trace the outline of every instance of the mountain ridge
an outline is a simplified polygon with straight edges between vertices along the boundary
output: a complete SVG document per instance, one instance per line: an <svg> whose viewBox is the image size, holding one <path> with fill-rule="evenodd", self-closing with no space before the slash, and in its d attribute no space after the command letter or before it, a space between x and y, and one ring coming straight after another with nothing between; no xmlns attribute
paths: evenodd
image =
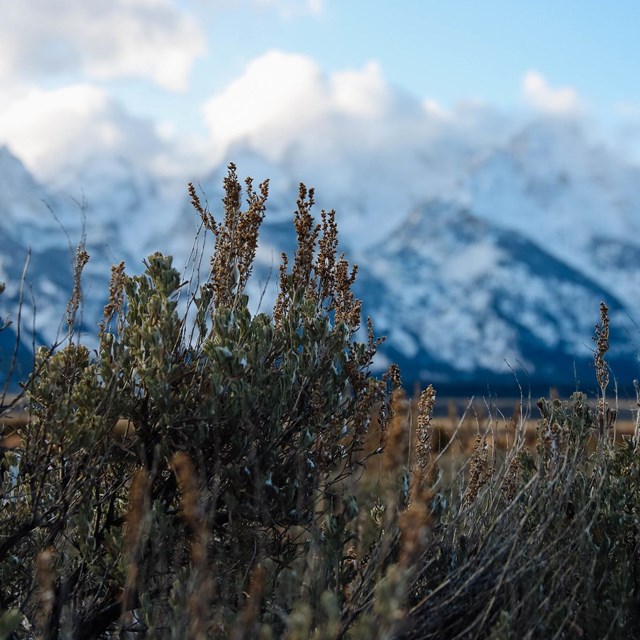
<svg viewBox="0 0 640 640"><path fill-rule="evenodd" d="M393 199L394 182L381 185L383 158L370 159L376 169L343 199L346 180L321 174L318 181L319 208L330 202L337 210L342 250L361 267L356 289L379 334L389 335L378 360L380 368L393 359L403 365L406 379L449 384L487 380L507 384L518 371L532 381L551 383L590 375L590 342L601 299L608 303L612 320L611 363L623 377L637 376L637 320L640 316L640 274L636 268L640 255L640 170L585 140L578 128L555 123L522 128L498 146L463 146L458 167L450 157L441 173L425 179L422 192L418 175L396 184L399 191L414 183L413 191ZM0 278L9 285L0 303L15 318L21 268L30 245L33 298L43 305L38 328L42 340L53 339L56 316L60 327L65 301L71 289L72 240L86 235L91 260L85 275L85 332L94 333L106 295L110 264L125 258L129 270L140 271L142 255L158 249L174 255L176 266L186 263L199 225L186 197L163 202L161 185L152 175L107 158L87 179L87 208L81 213L77 203L40 184L8 149L0 147L0 176L12 176L0 181ZM292 221L299 176L310 174L315 162L306 154L290 151L278 161L240 144L233 148L240 175L250 174L257 182L271 176L270 195L249 293L258 300L264 294L263 307L273 299L280 253L296 250ZM218 215L224 164L202 178L213 213ZM431 150L418 171L438 170ZM456 187L439 196L434 186L447 181ZM322 191L322 185L340 185L335 193Z"/></svg>

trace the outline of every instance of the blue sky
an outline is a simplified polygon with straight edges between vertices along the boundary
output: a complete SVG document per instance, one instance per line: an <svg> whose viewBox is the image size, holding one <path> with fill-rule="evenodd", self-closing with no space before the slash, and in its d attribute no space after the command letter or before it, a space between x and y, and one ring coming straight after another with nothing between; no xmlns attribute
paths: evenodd
<svg viewBox="0 0 640 640"><path fill-rule="evenodd" d="M108 3L101 0L0 0L0 138L35 171L47 176L70 148L78 155L121 147L131 154L161 146L166 158L153 160L156 165L169 162L167 145L180 145L175 157L207 155L207 146L231 143L225 136L237 109L249 120L262 121L260 136L272 126L281 133L295 112L309 108L287 74L302 72L301 86L326 102L325 110L349 108L354 113L366 113L368 100L402 102L402 97L446 115L466 103L483 105L507 116L531 112L580 118L636 150L640 147L640 39L640 1L622 0L606 5L594 0L483 0L374 2L363 0L112 0ZM247 72L258 60L260 72L268 75L264 88L273 118L263 119L261 99L247 102L255 76ZM236 130L236 136L258 135L256 125L247 131ZM358 90L345 98L345 86L351 82ZM138 130L141 142L130 141ZM284 104L293 95L291 109Z"/></svg>
<svg viewBox="0 0 640 640"><path fill-rule="evenodd" d="M368 61L377 61L386 80L416 97L435 100L447 108L466 100L482 101L503 109L523 109L522 80L526 73L535 69L553 86L573 88L590 114L609 123L640 109L640 46L637 34L640 27L640 3L628 0L616 2L608 8L592 0L517 2L502 0L474 1L374 2L363 0L324 0L314 12L301 2L182 3L196 15L207 39L207 52L194 61L187 94L172 94L133 80L113 84L114 93L132 104L134 110L173 120L186 129L200 130L198 108L201 102L239 76L250 61L272 49L305 54L317 62L326 73L362 68Z"/></svg>
<svg viewBox="0 0 640 640"><path fill-rule="evenodd" d="M325 2L322 13L301 15L287 19L277 12L258 11L254 9L220 12L209 28L210 40L222 58L217 60L222 70L229 63L239 73L239 66L268 48L280 48L307 54L319 61L327 71L337 71L345 67L359 67L371 59L378 60L389 80L423 97L432 97L447 104L473 96L509 106L518 101L518 86L523 73L535 68L555 84L570 85L600 106L623 100L639 100L640 88L637 82L640 53L637 34L640 26L640 2L620 1L608 5L590 0L549 1L471 0L399 2L395 3L360 0ZM250 37L242 38L238 32L245 24ZM232 52L229 60L224 55L225 51Z"/></svg>

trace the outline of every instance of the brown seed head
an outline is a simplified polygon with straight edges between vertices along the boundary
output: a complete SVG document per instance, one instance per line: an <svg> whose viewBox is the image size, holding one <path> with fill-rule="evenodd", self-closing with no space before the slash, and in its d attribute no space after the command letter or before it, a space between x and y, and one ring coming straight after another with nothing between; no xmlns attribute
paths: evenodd
<svg viewBox="0 0 640 640"><path fill-rule="evenodd" d="M418 464L421 469L425 469L429 461L432 448L431 443L431 421L436 398L436 392L431 384L421 394L418 406L419 411L417 422L417 449L416 456Z"/></svg>
<svg viewBox="0 0 640 640"><path fill-rule="evenodd" d="M104 331L111 318L122 310L124 299L124 289L126 278L124 261L111 267L111 274L109 286L109 296L108 303L104 306L103 319L100 323L101 330Z"/></svg>
<svg viewBox="0 0 640 640"><path fill-rule="evenodd" d="M600 302L600 309L601 323L596 324L595 329L595 335L593 339L596 344L596 348L594 354L595 367L598 384L604 395L609 382L609 373L607 364L605 360L605 355L609 347L609 326L608 307L604 302Z"/></svg>
<svg viewBox="0 0 640 640"><path fill-rule="evenodd" d="M465 505L469 505L474 502L481 488L486 484L493 474L493 470L488 461L488 446L485 438L479 435L476 438L473 452L470 463L470 472L469 481L464 498Z"/></svg>

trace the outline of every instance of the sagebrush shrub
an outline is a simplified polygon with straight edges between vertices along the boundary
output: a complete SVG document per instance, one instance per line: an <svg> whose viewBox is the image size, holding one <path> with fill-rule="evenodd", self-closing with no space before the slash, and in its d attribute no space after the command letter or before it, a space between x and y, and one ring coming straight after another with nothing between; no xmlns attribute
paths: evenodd
<svg viewBox="0 0 640 640"><path fill-rule="evenodd" d="M232 165L225 181L224 220L217 222L191 189L193 204L215 239L209 278L199 286L183 282L170 257L157 253L147 259L143 275L128 277L122 264L114 267L96 355L79 343L71 330L68 344L53 354L41 349L29 388L31 421L22 434L24 447L4 457L15 474L4 473L1 553L2 608L18 605L29 632L46 636L101 637L125 629L143 629L152 637L205 637L250 632L261 625L280 634L303 618L313 629L329 617L339 626L346 588L356 577L344 562L344 546L354 539L358 509L354 483L374 408L385 399L385 382L370 377L369 368L378 344L370 327L368 344L354 339L360 323L360 304L351 291L356 272L337 251L337 231L333 212L323 212L320 225L312 219L313 192L301 187L294 220L298 243L291 271L284 255L274 313L250 313L244 289L249 278L268 193L267 182L255 194L250 179L246 184L247 210L242 210L240 185ZM76 283L69 309L70 327L80 299L79 274L88 256L79 250ZM114 439L113 426L124 417L130 422L125 433ZM187 310L179 308L179 294L188 297ZM34 569L45 585L34 590Z"/></svg>

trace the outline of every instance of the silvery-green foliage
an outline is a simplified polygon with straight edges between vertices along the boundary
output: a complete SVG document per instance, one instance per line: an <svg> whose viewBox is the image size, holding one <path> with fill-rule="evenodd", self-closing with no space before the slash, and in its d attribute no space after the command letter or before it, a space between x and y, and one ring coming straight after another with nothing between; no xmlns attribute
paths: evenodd
<svg viewBox="0 0 640 640"><path fill-rule="evenodd" d="M276 609L291 610L302 593L308 553L330 553L315 589L340 593L345 577L341 564L343 543L354 536L348 525L358 513L354 496L338 499L328 517L320 505L339 496L338 487L355 472L374 403L381 399L381 385L368 374L376 343L360 344L355 339L358 307L344 287L350 284L344 261L335 263L335 234L325 242L322 267L295 263L294 273L306 269L303 285L283 269L278 322L268 313L251 314L244 289L251 266L252 248L261 216L245 217L238 209L238 184L230 171L225 232L212 223L220 243L212 260L218 270L203 284L183 282L170 257L155 253L147 258L143 274L129 277L121 266L115 267L97 352L91 353L71 331L67 345L53 353L41 348L29 386L31 420L22 435L24 447L3 457L0 576L4 591L0 608L15 606L22 612L24 636L106 637L121 628L142 629L156 637L214 632L241 616L252 570L264 566L264 599L287 593ZM314 619L337 615L328 595L312 611ZM193 481L179 476L174 463L181 452L188 456ZM288 622L273 609L263 621L283 631ZM243 269L235 278L219 273L225 263L230 271ZM184 294L189 298L189 310L180 309L177 299ZM115 425L128 419L127 429L114 435ZM299 241L312 249L317 236L303 238ZM236 229L244 229L245 239L235 244ZM134 489L133 476L143 478ZM265 204L254 199L249 208Z"/></svg>

